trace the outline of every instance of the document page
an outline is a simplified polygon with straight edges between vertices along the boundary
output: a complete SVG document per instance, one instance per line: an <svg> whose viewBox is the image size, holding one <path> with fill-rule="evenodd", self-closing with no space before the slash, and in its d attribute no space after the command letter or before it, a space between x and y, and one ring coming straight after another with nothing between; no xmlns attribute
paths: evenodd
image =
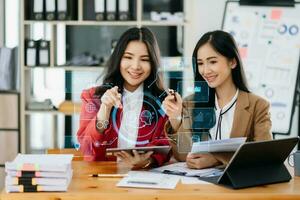
<svg viewBox="0 0 300 200"><path fill-rule="evenodd" d="M181 177L177 176L164 174L146 171L129 171L128 176L123 178L117 185L119 187L124 187L145 188L166 189L175 189L176 186Z"/></svg>
<svg viewBox="0 0 300 200"><path fill-rule="evenodd" d="M196 153L215 152L233 152L237 150L241 144L245 143L246 139L246 137L241 137L237 138L233 138L221 140L214 140L198 142L193 143L191 151L191 153Z"/></svg>

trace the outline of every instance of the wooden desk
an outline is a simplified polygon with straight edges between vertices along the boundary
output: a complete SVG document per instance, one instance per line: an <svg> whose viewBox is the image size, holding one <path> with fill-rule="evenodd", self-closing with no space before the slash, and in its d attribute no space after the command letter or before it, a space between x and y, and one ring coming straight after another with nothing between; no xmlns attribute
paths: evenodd
<svg viewBox="0 0 300 200"><path fill-rule="evenodd" d="M54 200L77 199L81 200L85 199L92 200L125 200L129 199L136 200L146 199L157 200L165 200L169 199L176 200L182 199L189 200L211 200L222 199L231 200L256 199L263 200L270 199L274 200L293 199L300 199L300 177L293 178L290 182L270 185L238 190L232 190L220 186L208 184L188 185L178 184L175 190L138 189L134 188L119 188L115 186L120 179L118 178L92 178L88 177L88 174L97 173L125 173L129 170L114 162L95 162L73 161L73 165L74 173L72 181L67 192L55 193L13 193L7 194L4 190L1 194L0 200L18 200L34 200L49 199Z"/></svg>

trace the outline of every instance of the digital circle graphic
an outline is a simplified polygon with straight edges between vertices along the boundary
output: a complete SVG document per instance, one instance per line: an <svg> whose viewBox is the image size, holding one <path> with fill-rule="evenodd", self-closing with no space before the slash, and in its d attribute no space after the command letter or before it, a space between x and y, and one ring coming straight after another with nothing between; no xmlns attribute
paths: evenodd
<svg viewBox="0 0 300 200"><path fill-rule="evenodd" d="M155 131L158 122L159 116L159 115L163 115L164 113L161 109L161 102L157 100L157 98L148 93L143 93L145 94L143 95L148 97L148 99L154 100L150 102L155 102L156 105L154 105L148 101L144 99L137 100L142 102L143 107L147 106L147 109L142 110L142 111L139 116L139 128L143 128L147 126L149 126L150 127L147 133L142 135L143 136L138 136L138 140L139 138L141 142L137 141L137 144L144 144L144 142L142 138L146 138ZM130 143L131 141L122 134L117 124L117 117L118 110L117 108L113 108L112 113L112 123L114 130L118 133L118 137L119 137L123 140L127 141ZM136 106L137 101L132 101L133 106ZM123 111L121 111L120 115L122 118L123 114ZM132 116L133 118L136 116Z"/></svg>

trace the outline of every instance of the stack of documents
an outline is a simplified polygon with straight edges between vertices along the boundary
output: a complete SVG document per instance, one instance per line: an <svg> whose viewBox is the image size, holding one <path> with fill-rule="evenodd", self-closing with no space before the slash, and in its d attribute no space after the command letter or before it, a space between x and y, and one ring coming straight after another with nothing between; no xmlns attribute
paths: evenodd
<svg viewBox="0 0 300 200"><path fill-rule="evenodd" d="M196 153L215 152L234 152L238 149L241 144L245 143L246 139L246 137L242 137L238 138L233 138L221 140L214 140L198 142L193 143L191 151L191 153Z"/></svg>
<svg viewBox="0 0 300 200"><path fill-rule="evenodd" d="M14 161L5 163L5 169L6 173L5 186L7 192L27 192L50 191L66 191L71 181L73 172L72 170L71 163L73 155L43 155L39 154L31 155L19 154Z"/></svg>

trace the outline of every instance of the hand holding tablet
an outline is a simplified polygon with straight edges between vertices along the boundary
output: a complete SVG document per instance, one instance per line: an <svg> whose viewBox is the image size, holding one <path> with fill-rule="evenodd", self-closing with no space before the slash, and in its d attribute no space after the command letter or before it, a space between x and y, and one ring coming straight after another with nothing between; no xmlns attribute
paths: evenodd
<svg viewBox="0 0 300 200"><path fill-rule="evenodd" d="M171 146L145 146L147 147L142 147L124 148L107 148L106 151L106 155L113 155L114 153L123 151L127 152L132 155L133 155L133 152L131 151L135 150L140 154L144 154L150 151L153 151L153 153L168 154L171 149Z"/></svg>

